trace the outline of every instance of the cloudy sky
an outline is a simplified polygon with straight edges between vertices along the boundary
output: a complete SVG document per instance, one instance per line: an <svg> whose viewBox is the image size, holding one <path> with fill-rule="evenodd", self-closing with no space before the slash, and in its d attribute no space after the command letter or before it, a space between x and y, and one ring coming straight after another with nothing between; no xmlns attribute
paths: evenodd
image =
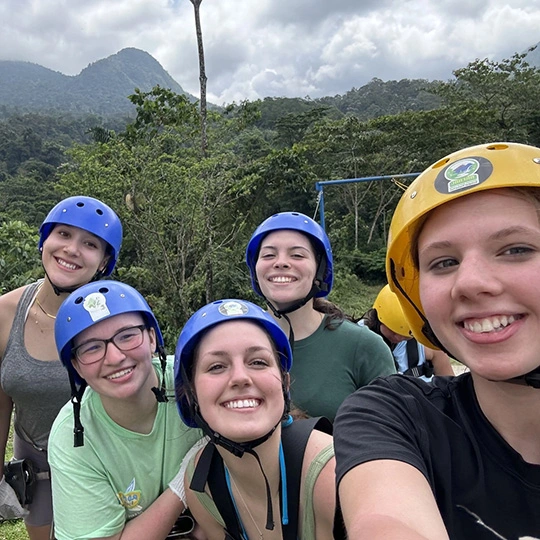
<svg viewBox="0 0 540 540"><path fill-rule="evenodd" d="M271 96L318 97L345 93L353 87L359 87L376 77L386 81L405 78L452 79L452 71L478 58L501 60L540 42L540 0L203 0L200 8L208 82L208 99L216 105ZM198 95L198 60L193 8L190 0L3 0L0 4L0 60L17 60L33 62L68 75L76 75L90 63L113 54L126 47L135 47L148 52L191 94Z"/></svg>

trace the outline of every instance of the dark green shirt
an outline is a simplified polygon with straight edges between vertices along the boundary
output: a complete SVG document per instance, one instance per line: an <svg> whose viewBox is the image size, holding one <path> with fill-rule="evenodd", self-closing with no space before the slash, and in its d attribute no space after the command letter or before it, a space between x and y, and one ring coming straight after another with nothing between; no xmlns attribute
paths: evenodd
<svg viewBox="0 0 540 540"><path fill-rule="evenodd" d="M304 410L309 416L324 416L333 422L338 408L346 397L359 388L366 385L379 376L385 376L396 372L391 351L379 336L367 328L359 326L349 321L344 321L334 330L325 328L326 316L320 326L311 336L295 342L293 353L293 365L291 371L291 397L294 405Z"/></svg>

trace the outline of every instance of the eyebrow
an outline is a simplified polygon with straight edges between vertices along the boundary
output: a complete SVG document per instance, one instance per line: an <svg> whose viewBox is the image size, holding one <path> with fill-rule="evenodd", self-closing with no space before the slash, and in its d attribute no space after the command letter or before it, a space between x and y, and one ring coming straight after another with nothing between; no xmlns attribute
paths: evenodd
<svg viewBox="0 0 540 540"><path fill-rule="evenodd" d="M310 247L306 246L298 245L299 246L294 245L296 246L292 246L285 248L290 251L292 250L301 249L308 251L310 251ZM278 247L273 245L266 245L262 244L260 249L274 249L274 250L278 249Z"/></svg>
<svg viewBox="0 0 540 540"><path fill-rule="evenodd" d="M254 353L262 351L273 353L273 349L263 346L249 346L244 352L250 353ZM225 357L229 356L229 352L225 350L216 349L218 350L212 350L206 353L204 356L212 356Z"/></svg>
<svg viewBox="0 0 540 540"><path fill-rule="evenodd" d="M528 227L516 225L514 226L507 227L497 231L488 237L488 240L502 240L516 234L529 234L527 235L538 233L538 231ZM453 246L451 241L437 241L427 245L421 249L418 250L418 254L423 253L429 250L434 250L447 249Z"/></svg>
<svg viewBox="0 0 540 540"><path fill-rule="evenodd" d="M111 338L105 338L93 337L86 340L82 342L77 345L74 345L74 347L79 347L87 343L95 341L101 341L105 340L110 339L117 334L125 330L127 330L146 323L142 322L138 324L129 324L116 330L110 337Z"/></svg>

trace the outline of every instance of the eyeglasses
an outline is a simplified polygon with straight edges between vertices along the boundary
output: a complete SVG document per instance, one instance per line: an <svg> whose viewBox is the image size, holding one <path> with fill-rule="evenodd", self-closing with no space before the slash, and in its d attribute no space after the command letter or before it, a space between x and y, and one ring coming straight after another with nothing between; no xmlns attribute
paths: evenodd
<svg viewBox="0 0 540 540"><path fill-rule="evenodd" d="M92 364L101 360L105 357L108 344L113 343L117 349L123 352L133 350L142 344L143 340L143 332L146 328L146 325L138 325L121 330L108 339L97 340L97 339L86 342L72 349L72 355L82 364L87 365Z"/></svg>

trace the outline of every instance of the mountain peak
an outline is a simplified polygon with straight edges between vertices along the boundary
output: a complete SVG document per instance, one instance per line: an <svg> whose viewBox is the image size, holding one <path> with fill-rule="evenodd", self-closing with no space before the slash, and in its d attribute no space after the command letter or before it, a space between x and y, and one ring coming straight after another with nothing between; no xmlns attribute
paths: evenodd
<svg viewBox="0 0 540 540"><path fill-rule="evenodd" d="M150 91L154 86L159 85L180 94L186 94L191 99L196 100L184 91L155 58L145 51L129 46L108 57L92 63L82 70L79 75L70 77L35 64L13 61L0 61L0 105L17 108L23 111L39 111L43 112L56 110L75 113L108 115L113 114L128 114L134 111L134 106L127 98L137 88L144 92Z"/></svg>

